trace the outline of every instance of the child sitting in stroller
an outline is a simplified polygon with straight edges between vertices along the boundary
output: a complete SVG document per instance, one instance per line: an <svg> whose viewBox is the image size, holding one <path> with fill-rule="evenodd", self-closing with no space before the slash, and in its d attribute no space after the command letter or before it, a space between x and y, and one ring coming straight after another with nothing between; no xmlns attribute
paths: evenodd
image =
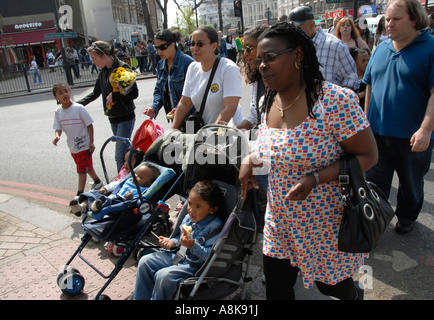
<svg viewBox="0 0 434 320"><path fill-rule="evenodd" d="M98 213L105 207L138 197L138 191L133 179L133 177L131 177L125 181L120 189L116 192L117 187L124 181L116 181L96 191L85 192L76 199L71 200L70 204L71 212L78 216L86 213L89 208L94 213ZM136 169L135 176L140 188L141 193L145 192L148 187L157 179L160 173L158 168L150 164L143 164Z"/></svg>
<svg viewBox="0 0 434 320"><path fill-rule="evenodd" d="M138 265L134 295L134 300L167 300L172 299L176 292L178 284L181 280L194 276L196 272L207 259L222 227L222 221L218 216L226 210L223 195L218 185L211 181L198 181L189 193L187 204L188 215L186 215L182 222L179 235L171 238L159 236L159 243L163 250L146 255L141 258ZM179 248L178 252L174 250Z"/></svg>
<svg viewBox="0 0 434 320"><path fill-rule="evenodd" d="M129 149L124 156L124 165L123 167L114 180L116 181L121 180L127 176L130 173L131 169L129 166L128 161L129 155L131 151L130 149ZM142 150L138 149L132 149L132 155L131 162L132 168L134 168L142 162L144 157L144 153Z"/></svg>

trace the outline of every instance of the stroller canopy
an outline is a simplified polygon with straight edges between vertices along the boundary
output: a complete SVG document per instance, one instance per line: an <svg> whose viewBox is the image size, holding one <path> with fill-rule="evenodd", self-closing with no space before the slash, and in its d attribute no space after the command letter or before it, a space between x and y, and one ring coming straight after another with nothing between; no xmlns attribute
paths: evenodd
<svg viewBox="0 0 434 320"><path fill-rule="evenodd" d="M218 125L206 125L195 134L185 134L178 131L170 131L165 133L156 140L148 150L145 157L153 161L158 161L164 163L164 165L174 168L185 173L184 189L188 190L193 184L199 180L204 179L212 180L218 176L220 180L235 185L238 183L238 174L241 163L244 157L248 155L249 150L247 138L242 131L235 128Z"/></svg>

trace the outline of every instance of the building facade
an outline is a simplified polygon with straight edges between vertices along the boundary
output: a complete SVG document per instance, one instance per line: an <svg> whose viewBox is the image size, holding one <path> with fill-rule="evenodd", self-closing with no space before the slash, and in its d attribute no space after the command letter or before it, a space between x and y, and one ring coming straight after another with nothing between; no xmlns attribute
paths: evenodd
<svg viewBox="0 0 434 320"><path fill-rule="evenodd" d="M269 23L270 24L277 20L280 15L279 10L279 0L243 0L243 16L244 20L245 28L252 28L256 25L260 24Z"/></svg>
<svg viewBox="0 0 434 320"><path fill-rule="evenodd" d="M34 0L17 0L12 2L0 1L0 71L16 71L28 66L31 61L31 57L35 56L37 64L41 67L46 66L46 55L47 51L57 52L61 51L61 43L65 48L69 46L77 49L88 46L92 41L99 40L111 41L116 40L120 41L125 40L133 44L138 38L148 40L147 32L144 22L144 17L142 1L146 1L150 14L152 27L155 32L163 28L163 15L154 0L39 0L36 7ZM77 38L48 39L46 34L60 32L77 32ZM59 30L60 22L65 20L68 15L68 28L64 30ZM57 12L63 5L67 5L71 12Z"/></svg>
<svg viewBox="0 0 434 320"><path fill-rule="evenodd" d="M218 6L215 0L209 0L211 1L206 1L199 6L198 9L199 24L204 25L212 25L216 30L220 29L219 23ZM234 16L234 7L233 0L222 0L222 4L223 32L226 34L229 30L240 29L240 19Z"/></svg>

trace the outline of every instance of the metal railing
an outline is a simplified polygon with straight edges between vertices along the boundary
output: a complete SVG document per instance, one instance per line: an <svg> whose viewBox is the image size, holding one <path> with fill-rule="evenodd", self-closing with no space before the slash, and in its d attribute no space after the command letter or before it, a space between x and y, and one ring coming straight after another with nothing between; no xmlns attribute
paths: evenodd
<svg viewBox="0 0 434 320"><path fill-rule="evenodd" d="M9 68L9 71L2 71L0 68L0 96L7 94L19 92L31 92L35 90L42 89L51 88L55 83L62 82L68 83L66 72L64 66L50 66L39 68L39 75L29 72L29 68L24 65L17 67ZM99 71L97 67L90 62L81 62L69 66L71 73L73 85L88 83L91 85L96 81ZM133 70L139 71L139 62L137 57L127 57L121 59L130 65ZM149 64L147 57L142 57L146 64ZM152 71L145 68L146 71L149 75Z"/></svg>
<svg viewBox="0 0 434 320"><path fill-rule="evenodd" d="M63 66L55 66L49 67L39 68L37 73L32 73L26 68L21 70L0 72L0 95L5 94L25 91L30 92L37 89L46 88L51 88L56 82L64 82L68 83L66 76L66 73ZM93 68L92 64L87 67L83 65L80 63L70 66L74 85L82 83L93 82L96 80L99 70L95 67Z"/></svg>

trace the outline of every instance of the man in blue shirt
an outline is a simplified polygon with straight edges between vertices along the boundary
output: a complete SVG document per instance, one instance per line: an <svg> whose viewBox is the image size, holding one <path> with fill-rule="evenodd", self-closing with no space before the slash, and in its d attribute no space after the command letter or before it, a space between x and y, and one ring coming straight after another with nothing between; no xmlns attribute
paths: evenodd
<svg viewBox="0 0 434 320"><path fill-rule="evenodd" d="M406 233L411 230L422 208L424 197L424 175L429 171L434 143L434 38L424 29L428 24L427 14L418 0L393 0L387 5L386 16L386 28L390 39L381 43L373 53L362 81L367 84L365 108L372 130L375 135L379 151L379 163L367 173L367 179L376 183L388 197L395 170L399 179L398 199L395 213L398 219L395 231L399 233Z"/></svg>

